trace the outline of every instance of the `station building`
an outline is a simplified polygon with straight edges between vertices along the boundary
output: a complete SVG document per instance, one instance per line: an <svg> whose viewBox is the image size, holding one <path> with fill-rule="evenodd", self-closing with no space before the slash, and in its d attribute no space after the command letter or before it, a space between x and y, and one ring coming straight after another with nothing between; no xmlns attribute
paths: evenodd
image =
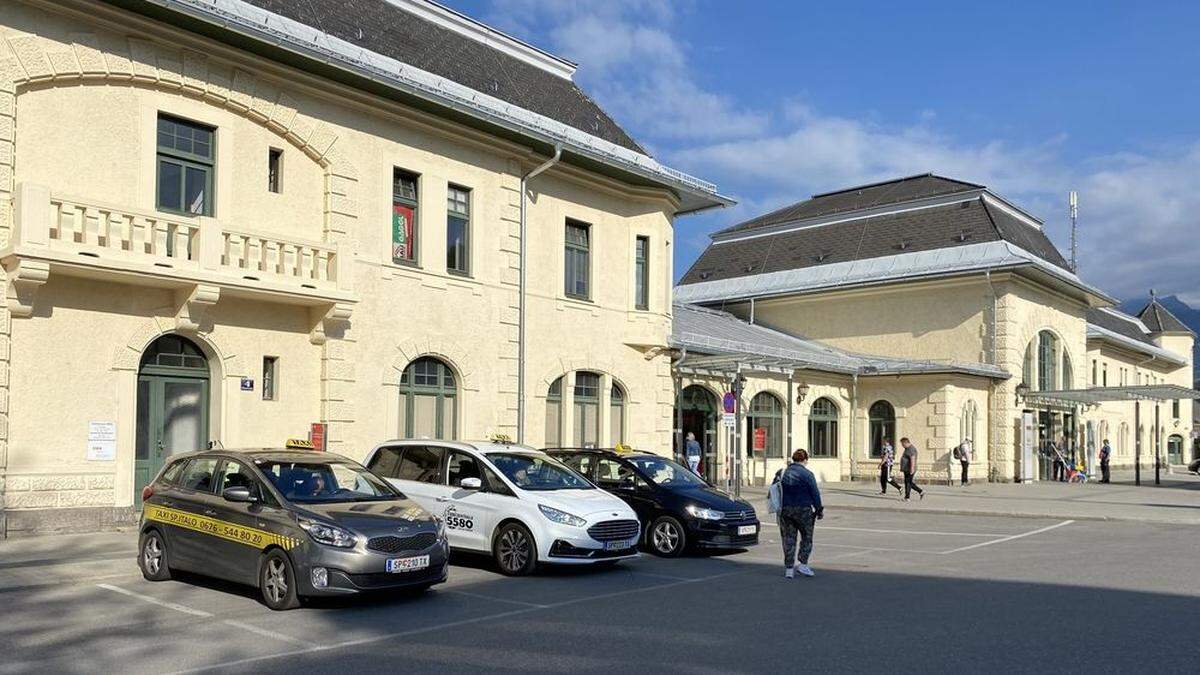
<svg viewBox="0 0 1200 675"><path fill-rule="evenodd" d="M792 447L808 448L815 473L826 480L875 477L882 439L909 437L919 449L919 474L923 480L956 481L961 470L952 449L969 438L974 448L971 480L1043 480L1051 477L1050 442L1070 461L1096 471L1096 455L1105 438L1111 441L1113 468L1166 466L1190 459L1192 419L1192 348L1195 335L1155 299L1134 317L1116 310L1116 298L1078 276L1046 235L1041 220L984 186L928 173L826 193L719 231L676 288L674 333L678 434L694 433L705 449L709 475L713 480L760 484L784 465ZM739 377L745 381L735 431L725 428L722 399Z"/></svg>
<svg viewBox="0 0 1200 675"><path fill-rule="evenodd" d="M670 448L673 402L670 352L673 218L730 202L714 186L658 163L573 82L575 65L432 2L420 0L116 0L0 0L0 250L6 294L0 324L0 534L96 529L136 518L140 490L170 454L218 443L225 447L276 446L314 430L327 449L360 459L377 441L399 437L475 438L502 432L533 445L615 444Z"/></svg>

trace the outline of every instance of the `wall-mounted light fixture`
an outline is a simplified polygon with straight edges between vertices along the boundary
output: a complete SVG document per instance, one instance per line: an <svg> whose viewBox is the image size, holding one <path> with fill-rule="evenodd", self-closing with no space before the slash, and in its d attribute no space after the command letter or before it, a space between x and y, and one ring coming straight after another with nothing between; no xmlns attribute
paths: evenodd
<svg viewBox="0 0 1200 675"><path fill-rule="evenodd" d="M803 403L809 391L809 385L805 382L801 382L797 387L796 403L799 404Z"/></svg>

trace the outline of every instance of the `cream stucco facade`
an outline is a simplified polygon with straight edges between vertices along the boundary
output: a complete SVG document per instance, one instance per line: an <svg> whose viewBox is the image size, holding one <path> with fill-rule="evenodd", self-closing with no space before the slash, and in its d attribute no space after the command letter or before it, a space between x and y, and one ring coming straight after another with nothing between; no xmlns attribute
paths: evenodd
<svg viewBox="0 0 1200 675"><path fill-rule="evenodd" d="M144 393L140 388L143 354L162 335L182 335L201 349L208 365L202 437L229 447L281 445L287 438L306 437L312 423L328 424L328 449L359 459L377 442L406 434L401 376L412 362L430 356L445 366L454 380L439 415L443 435L465 438L517 433L520 194L522 175L548 158L530 147L100 3L3 0L0 11L0 234L8 293L0 318L0 491L8 533L96 527L130 518L138 502L135 463ZM562 161L529 186L525 442L537 446L563 442L544 438L547 388L566 375L563 436L573 429L570 385L577 370L601 376L599 442L664 448L670 444L672 396L669 354L672 223L681 202L669 187L636 185ZM161 114L202 124L215 133L210 214L196 217L156 209L156 122ZM416 255L412 265L392 261L393 169L417 175ZM589 298L567 298L563 292L566 219L590 226ZM468 272L447 270L447 186L470 189ZM115 454L88 459L92 423L115 424ZM647 306L635 299L635 245L640 236L647 242ZM282 152L279 192L268 189L268 156ZM273 356L275 400L263 400L264 358ZM623 395L623 409L609 405L614 384Z"/></svg>

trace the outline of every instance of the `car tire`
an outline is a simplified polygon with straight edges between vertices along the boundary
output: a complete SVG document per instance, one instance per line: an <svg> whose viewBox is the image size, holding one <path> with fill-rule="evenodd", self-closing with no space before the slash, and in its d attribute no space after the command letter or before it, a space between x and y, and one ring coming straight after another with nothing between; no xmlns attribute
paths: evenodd
<svg viewBox="0 0 1200 675"><path fill-rule="evenodd" d="M151 581L165 581L171 579L171 573L165 540L157 530L152 529L142 533L139 539L139 546L138 565L145 579Z"/></svg>
<svg viewBox="0 0 1200 675"><path fill-rule="evenodd" d="M259 584L260 594L265 605L270 609L277 611L290 610L299 606L300 602L297 590L297 583L292 563L286 553L279 549L273 549L264 555L259 572Z"/></svg>
<svg viewBox="0 0 1200 675"><path fill-rule="evenodd" d="M684 551L687 542L686 531L682 523L672 516L665 515L659 517L652 522L647 532L647 543L651 551L655 554L662 557L677 557Z"/></svg>
<svg viewBox="0 0 1200 675"><path fill-rule="evenodd" d="M508 576L522 576L530 574L534 571L537 565L537 547L532 535L526 527L518 523L508 523L500 528L495 537L493 544L493 555L500 572Z"/></svg>

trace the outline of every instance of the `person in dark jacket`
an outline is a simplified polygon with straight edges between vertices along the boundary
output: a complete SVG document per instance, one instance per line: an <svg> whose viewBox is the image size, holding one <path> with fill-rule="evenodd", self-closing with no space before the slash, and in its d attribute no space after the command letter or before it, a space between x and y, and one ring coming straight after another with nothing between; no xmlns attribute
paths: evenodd
<svg viewBox="0 0 1200 675"><path fill-rule="evenodd" d="M1110 483L1110 469L1111 447L1108 439L1104 439L1102 448L1100 450L1099 455L1101 472L1102 476L1101 483Z"/></svg>
<svg viewBox="0 0 1200 675"><path fill-rule="evenodd" d="M815 520L823 519L823 507L819 490L814 474L805 466L809 456L805 449L797 449L792 455L792 463L777 473L773 482L781 483L781 503L778 518L783 546L786 578L794 578L796 572L809 577L815 576L808 563L813 547ZM797 535L799 535L799 547L797 552Z"/></svg>
<svg viewBox="0 0 1200 675"><path fill-rule="evenodd" d="M894 487L898 495L902 494L901 486L897 482L890 474L895 458L895 454L894 449L889 438L883 438L880 456L880 477L881 495L886 495L888 485Z"/></svg>
<svg viewBox="0 0 1200 675"><path fill-rule="evenodd" d="M915 482L915 476L917 464L918 452L916 447L912 444L908 438L902 438L901 443L903 450L900 462L901 471L904 477L905 494L904 499L908 502L912 491L916 491L923 500L923 491Z"/></svg>

